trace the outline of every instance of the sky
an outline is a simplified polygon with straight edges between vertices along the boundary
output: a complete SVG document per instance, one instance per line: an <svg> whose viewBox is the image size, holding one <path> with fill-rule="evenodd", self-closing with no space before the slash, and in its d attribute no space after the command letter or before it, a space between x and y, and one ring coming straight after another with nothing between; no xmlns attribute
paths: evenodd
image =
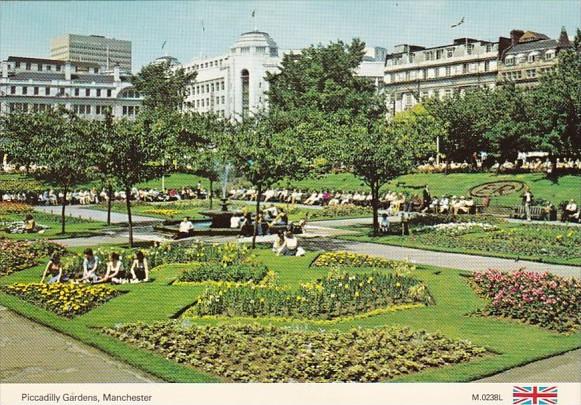
<svg viewBox="0 0 581 405"><path fill-rule="evenodd" d="M553 38L558 37L561 26L565 26L570 36L574 36L576 28L581 26L581 0L457 0L451 1L429 0L344 0L278 1L273 0L223 1L186 1L0 1L0 60L11 56L50 57L50 39L66 33L102 35L132 41L133 71L165 54L177 57L182 62L188 62L200 56L218 56L226 53L241 33L257 29L269 33L282 50L302 48L309 45L339 40L348 41L357 36L371 46L382 46L391 51L394 45L405 43L427 46L436 46L451 43L453 39L466 36L486 40L498 40L498 36L508 36L510 31L516 28L544 33ZM465 23L454 29L449 27L463 17ZM167 41L165 48L161 49L163 41ZM254 20L250 15L256 10Z"/></svg>

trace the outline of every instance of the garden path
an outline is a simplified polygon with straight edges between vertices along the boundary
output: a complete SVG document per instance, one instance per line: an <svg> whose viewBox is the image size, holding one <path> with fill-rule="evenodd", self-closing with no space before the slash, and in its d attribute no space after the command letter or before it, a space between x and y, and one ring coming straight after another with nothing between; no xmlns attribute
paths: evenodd
<svg viewBox="0 0 581 405"><path fill-rule="evenodd" d="M140 383L155 382L159 380L114 359L102 352L21 316L0 306L0 356L2 360L0 364L0 382L5 383Z"/></svg>
<svg viewBox="0 0 581 405"><path fill-rule="evenodd" d="M106 222L107 218L107 212L99 210L88 208L86 206L76 205L71 205L66 207L66 216L70 215L74 217L88 219L97 221ZM138 215L132 215L133 224L146 223L155 223L162 221L156 218ZM128 214L112 212L111 215L111 220L112 224L122 224L128 222L127 215ZM60 215L61 208L57 206L36 206L34 210Z"/></svg>

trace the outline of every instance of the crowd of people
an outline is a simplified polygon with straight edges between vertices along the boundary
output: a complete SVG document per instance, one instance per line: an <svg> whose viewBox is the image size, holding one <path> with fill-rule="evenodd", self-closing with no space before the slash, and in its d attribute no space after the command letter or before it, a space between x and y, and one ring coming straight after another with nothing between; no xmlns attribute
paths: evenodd
<svg viewBox="0 0 581 405"><path fill-rule="evenodd" d="M83 254L82 273L77 274L64 274L63 265L59 254L54 254L49 261L44 271L41 279L41 283L72 282L79 283L100 284L105 283L120 284L145 282L149 281L149 267L147 259L141 251L136 252L133 258L129 269L124 268L123 262L121 256L117 253L113 252L108 257L104 271L101 265L101 258L94 254L93 250L89 248L84 250Z"/></svg>
<svg viewBox="0 0 581 405"><path fill-rule="evenodd" d="M565 158L558 158L553 162L546 156L544 160L540 157L530 157L525 153L518 153L517 159L513 161L507 160L501 163L496 161L491 162L486 153L482 154L474 154L471 159L460 162L451 161L447 163L444 161L437 162L432 158L416 167L417 172L422 173L466 172L475 171L484 171L508 173L545 173L550 174L557 170L561 172L581 172L581 159Z"/></svg>
<svg viewBox="0 0 581 405"><path fill-rule="evenodd" d="M288 230L286 231L279 231L275 240L273 243L272 250L277 256L305 256L305 250L299 246L298 239L294 235L292 231Z"/></svg>
<svg viewBox="0 0 581 405"><path fill-rule="evenodd" d="M271 234L275 234L282 230L287 230L296 233L302 233L307 220L303 219L295 223L290 221L287 212L282 208L278 207L271 203L268 207L262 210L257 217L249 212L243 213L234 213L230 219L230 229L240 229L240 236L253 236L255 228L255 220L257 221L256 228L256 235L261 236Z"/></svg>

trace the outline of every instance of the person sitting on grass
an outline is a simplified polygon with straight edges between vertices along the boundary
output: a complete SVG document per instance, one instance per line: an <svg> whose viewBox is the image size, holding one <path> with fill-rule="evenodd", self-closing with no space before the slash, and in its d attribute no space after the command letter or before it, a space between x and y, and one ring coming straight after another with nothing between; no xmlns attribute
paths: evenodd
<svg viewBox="0 0 581 405"><path fill-rule="evenodd" d="M283 231L279 231L275 240L272 247L272 251L278 256L282 254L281 253L285 243L285 239Z"/></svg>
<svg viewBox="0 0 581 405"><path fill-rule="evenodd" d="M126 274L119 254L112 252L109 259L107 263L107 268L105 276L99 281L103 283L107 282L111 282L115 284L122 284L127 282Z"/></svg>
<svg viewBox="0 0 581 405"><path fill-rule="evenodd" d="M148 262L144 255L140 250L136 254L130 270L131 274L131 283L147 282L149 279L149 271Z"/></svg>
<svg viewBox="0 0 581 405"><path fill-rule="evenodd" d="M80 281L82 282L93 283L98 281L97 271L100 261L99 257L93 254L93 250L89 248L84 250L83 271L83 276Z"/></svg>
<svg viewBox="0 0 581 405"><path fill-rule="evenodd" d="M384 234L385 234L389 233L390 224L388 215L385 212L383 215L382 213L382 218L380 224L380 232Z"/></svg>
<svg viewBox="0 0 581 405"><path fill-rule="evenodd" d="M289 256L296 256L298 249L298 241L293 235L292 231L286 231L284 235L284 242L282 247L278 255Z"/></svg>
<svg viewBox="0 0 581 405"><path fill-rule="evenodd" d="M177 237L179 239L190 237L193 235L194 228L193 224L190 219L190 217L185 217L182 221L179 226L179 229Z"/></svg>
<svg viewBox="0 0 581 405"><path fill-rule="evenodd" d="M32 233L36 232L36 223L32 215L28 214L25 218L23 228L25 233Z"/></svg>
<svg viewBox="0 0 581 405"><path fill-rule="evenodd" d="M60 261L60 257L58 254L54 254L51 258L46 267L41 280L41 283L44 283L45 278L48 276L47 284L51 284L57 282L62 282L62 271L63 273L62 265Z"/></svg>

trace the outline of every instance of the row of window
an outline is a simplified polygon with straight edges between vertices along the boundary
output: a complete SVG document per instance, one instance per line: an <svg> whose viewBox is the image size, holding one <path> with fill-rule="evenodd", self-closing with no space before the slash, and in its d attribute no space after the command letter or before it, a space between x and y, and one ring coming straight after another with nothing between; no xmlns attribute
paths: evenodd
<svg viewBox="0 0 581 405"><path fill-rule="evenodd" d="M112 89L82 89L78 88L70 89L68 94L64 87L46 87L42 88L37 86L32 87L26 86L10 86L10 94L14 95L18 94L23 95L37 95L52 96L50 95L58 96L91 97L112 97ZM17 87L20 87L20 93L17 92ZM54 91L50 90L54 88Z"/></svg>
<svg viewBox="0 0 581 405"><path fill-rule="evenodd" d="M46 71L48 72L53 71L60 72L65 69L63 69L63 65L57 64L57 65L34 63L28 62L24 64L24 69L29 71L33 69L33 64L37 71ZM99 67L93 67L88 71L95 73L99 73ZM20 69L22 65L20 61L15 61L15 69ZM78 67L73 65L72 68L74 72L79 72Z"/></svg>
<svg viewBox="0 0 581 405"><path fill-rule="evenodd" d="M554 59L556 54L554 50L549 50L542 55L536 51L532 52L527 55L523 54L513 55L507 55L504 61L505 65L510 66L526 63L534 63L543 60L550 60Z"/></svg>
<svg viewBox="0 0 581 405"><path fill-rule="evenodd" d="M207 93L212 93L216 91L221 91L225 90L225 83L223 80L219 82L213 82L199 85L191 87L191 94L193 95L197 95Z"/></svg>
<svg viewBox="0 0 581 405"><path fill-rule="evenodd" d="M441 89L431 89L423 91L420 91L419 95L422 100L426 98L437 96L441 99L446 97L450 97L454 94L462 94L468 91L473 90L480 86L473 86L469 87L461 87ZM417 104L416 95L409 93L405 93L401 95L401 101L403 106L408 107ZM396 95L392 95L390 101L394 102L397 97ZM494 87L494 84L490 84L489 87ZM486 85L482 85L479 87L483 87Z"/></svg>
<svg viewBox="0 0 581 405"><path fill-rule="evenodd" d="M9 103L8 107L10 112L22 111L23 112L40 112L51 109L56 108L59 104L44 104L36 103L32 104L24 103ZM90 105L72 105L71 110L75 113L81 115L89 115L93 114L98 115L105 115L107 111L111 111L111 106L103 105L98 105L94 106ZM139 106L122 106L122 116L136 116L139 112Z"/></svg>
<svg viewBox="0 0 581 405"><path fill-rule="evenodd" d="M205 107L209 107L214 99L208 98L204 99L201 99L195 100L194 104L196 108ZM225 104L225 96L218 96L216 97L215 98L215 104L219 105L220 104Z"/></svg>
<svg viewBox="0 0 581 405"><path fill-rule="evenodd" d="M193 66L188 66L184 69L187 71L197 70L205 68L217 67L221 67L224 61L225 61L229 58L226 58L228 57L217 60L209 61L204 63L192 65Z"/></svg>
<svg viewBox="0 0 581 405"><path fill-rule="evenodd" d="M469 63L438 67L436 68L428 68L415 70L411 70L403 72L389 73L385 74L385 82L388 83L407 81L431 79L443 77L448 77L458 75L476 73L479 71L484 72L488 72L492 69L496 68L496 61L485 61L479 68L479 63Z"/></svg>
<svg viewBox="0 0 581 405"><path fill-rule="evenodd" d="M388 60L388 65L398 65L406 63L414 63L416 60L416 55L424 55L424 61L438 60L455 57L456 47L448 47L446 48L425 51L421 51L416 53L410 53ZM466 55L473 55L475 47L474 43L469 43L464 46L466 50ZM493 50L494 44L489 43L484 46L485 52L488 53Z"/></svg>

